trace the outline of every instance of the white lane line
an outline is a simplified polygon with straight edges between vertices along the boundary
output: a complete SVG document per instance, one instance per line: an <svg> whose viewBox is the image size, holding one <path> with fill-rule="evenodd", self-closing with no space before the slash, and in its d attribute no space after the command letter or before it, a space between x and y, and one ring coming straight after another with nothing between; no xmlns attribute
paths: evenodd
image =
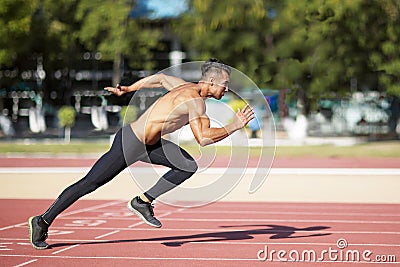
<svg viewBox="0 0 400 267"><path fill-rule="evenodd" d="M22 226L26 226L27 222L23 222L25 223L21 223L13 225L8 226L1 228L0 227L0 231L9 229L14 228L20 227Z"/></svg>
<svg viewBox="0 0 400 267"><path fill-rule="evenodd" d="M65 213L60 215L59 218L63 218L63 217L79 213L83 212L92 211L96 209L107 207L118 204L119 204L125 201L114 201L94 206L77 210ZM27 224L27 222L22 222L24 223L21 223L4 227L0 228L0 231L24 226L24 228ZM66 217L65 219L67 219Z"/></svg>
<svg viewBox="0 0 400 267"><path fill-rule="evenodd" d="M74 244L76 245L69 246L67 247L54 252L51 254L53 255L60 254L58 253L64 252L68 250L72 249L81 245L82 244Z"/></svg>
<svg viewBox="0 0 400 267"><path fill-rule="evenodd" d="M266 211L244 211L238 210L234 211L208 210L196 210L190 211L192 210L188 210L184 212L186 213L184 214L208 214L212 213L213 214L267 214L272 215L270 214L279 215L315 215L322 216L320 215L327 216L349 216L382 217L389 217L393 216L395 217L400 216L400 212L396 214L394 213L351 213L319 212L288 212ZM399 207L400 209L400 204Z"/></svg>
<svg viewBox="0 0 400 267"><path fill-rule="evenodd" d="M172 211L166 212L156 217L161 218L162 218L172 214L172 213L176 212L180 212L186 209L187 208L181 208L175 211ZM141 225L145 222L142 221L140 221L138 222L128 226L128 228L133 228L139 225Z"/></svg>
<svg viewBox="0 0 400 267"><path fill-rule="evenodd" d="M128 226L128 228L89 227L77 227L76 230L98 230L105 231L103 230L126 231L149 231L166 232L170 231L177 232L204 232L211 233L215 232L219 233L230 232L248 232L248 229L238 228L175 228L135 228ZM379 235L400 235L400 232L394 231L387 231L383 232L378 229L375 231L354 231L342 230L344 231L336 230L315 231L297 230L278 230L271 228L255 228L250 230L262 231L266 231L265 235L276 233L289 233L293 232L298 233L319 233L342 234L359 234L366 235L364 234ZM71 229L71 227L53 227L59 229ZM6 238L0 238L0 239L5 241L10 240L16 240L13 238L10 239ZM145 222L140 222L141 225ZM138 226L139 224L133 224ZM106 237L109 234L105 234Z"/></svg>
<svg viewBox="0 0 400 267"><path fill-rule="evenodd" d="M71 217L63 218L61 219L68 220L95 220L102 219L113 220L130 221L138 219L136 218L132 219L132 217L105 217L87 216L81 217ZM261 212L257 214L264 215L303 215L309 217L315 217L319 218L321 214L315 214L297 213L289 214L291 213L271 213L265 212L267 213L261 213ZM367 218L372 217L376 219L378 219L377 217L390 217L400 217L400 214L396 215L384 215L380 216L377 214L369 216L361 216L360 214L360 217L366 217L366 220L362 220L368 222ZM219 212L188 212L184 214L197 214L201 213L206 214L220 214ZM236 212L221 212L221 214L247 214L248 213ZM328 216L332 215L331 217L335 216L335 214L322 214L324 216ZM354 216L349 214L345 216L352 217L357 216L359 215L354 215ZM264 219L266 220L274 220L269 217ZM256 219L263 219L262 216L258 216L256 217L260 217ZM250 217L248 220L252 220ZM162 217L160 216L162 215L158 216L156 217ZM257 213L253 213L251 214L255 214ZM398 218L394 218L392 219L396 219ZM373 221L377 221L379 220L375 220ZM385 220L383 221L387 221L389 220ZM339 216L339 214L336 215Z"/></svg>
<svg viewBox="0 0 400 267"><path fill-rule="evenodd" d="M400 221L381 221L347 220L307 220L285 219L256 219L246 218L248 219L242 218L221 219L215 218L194 219L188 218L167 218L163 220L176 221L186 221L211 222L209 221L216 222L292 222L296 223L300 222L300 223L304 222L319 223L339 223L360 224L400 224Z"/></svg>
<svg viewBox="0 0 400 267"><path fill-rule="evenodd" d="M126 201L119 201L115 201L109 202L102 204L96 205L91 207L79 209L74 211L68 212L60 215L59 218L75 214L85 212L92 211L98 209L115 205L120 204Z"/></svg>
<svg viewBox="0 0 400 267"><path fill-rule="evenodd" d="M290 245L297 246L295 245L325 246L336 245L336 243L323 243L301 242L292 242L294 243L286 242L257 242L243 241L245 242L239 241L199 241L194 240L190 241L182 240L186 243L195 244L208 244L217 246L220 245L238 245L243 246L250 245L248 246L255 245L265 245L267 244L272 246L275 245ZM112 240L80 239L79 240L73 239L52 239L53 241L58 242L79 242L79 245L85 245L85 243L104 243L111 242L116 243L116 240ZM382 247L399 247L400 249L400 244L393 244L371 243L351 243L350 246L375 247L373 246ZM132 242L136 243L153 244L157 244L164 243L169 240L162 241L156 240L158 241L144 240L132 240ZM171 242L179 242L179 240L174 240Z"/></svg>
<svg viewBox="0 0 400 267"><path fill-rule="evenodd" d="M66 213L60 216L61 217L63 217L75 214L89 211L94 210L101 208L107 207L118 204L122 203L124 201L114 201L103 204L97 205L91 207L80 209ZM67 250L71 249L80 245L81 244L77 244L54 252L51 254L57 254ZM26 224L27 223L23 223L16 225L7 227L5 228L9 228L21 226ZM2 230L1 228L0 230Z"/></svg>
<svg viewBox="0 0 400 267"><path fill-rule="evenodd" d="M28 261L18 265L13 266L15 267L18 267L25 266L29 264L37 261L37 259L33 259L33 260Z"/></svg>
<svg viewBox="0 0 400 267"><path fill-rule="evenodd" d="M163 221L180 221L191 222L189 221L198 222L245 222L249 223L258 222L266 223L275 222L281 222L304 223L336 223L359 224L400 224L400 221L396 220L397 221L390 221L384 220L380 221L374 220L375 221L363 220L336 220L304 219L281 219L259 218L255 219L247 218L228 218L224 219L220 218L164 218ZM73 217L71 218L62 218L65 219L75 219L88 220L97 219L97 217ZM171 214L172 213L166 213L165 215L163 214L157 217L161 218ZM97 228L93 227L88 229L116 229L114 228ZM64 227L53 227L51 228L66 229L70 229L72 226L68 228ZM134 224L138 224L143 221L140 221ZM80 230L85 228L79 227Z"/></svg>
<svg viewBox="0 0 400 267"><path fill-rule="evenodd" d="M273 212L251 211L201 211L190 211L189 209L185 209L185 213L191 214L192 213L213 214L217 214L221 213L226 214L265 214L288 215L323 215L330 216L328 215L352 216L375 217L389 217L393 216L398 217L400 214L391 214L387 213L383 214L373 213L375 214L355 213L325 213L303 212ZM78 213L90 211L91 212L104 212L94 210L120 203L125 201L120 202L114 202L103 204L89 208L73 211L59 215L58 219L70 220L79 219L98 219L98 217L65 217ZM25 227L27 222L21 223L0 228L0 231L7 230L12 228ZM107 220L132 220L132 218L128 218L108 217ZM134 227L143 223L141 220L130 227ZM163 213L160 217L169 215L172 212L166 212L165 215ZM391 223L390 221L382 221L382 223ZM372 223L379 223L379 221L372 221ZM370 221L361 221L364 223L368 223ZM168 218L168 220L172 220L174 218ZM275 220L269 219L267 221L273 221ZM201 219L191 219L194 220L203 220ZM395 221L393 223L400 223ZM189 218L184 220L190 220ZM183 220L181 219L175 219L178 220Z"/></svg>
<svg viewBox="0 0 400 267"><path fill-rule="evenodd" d="M48 174L52 174L65 173L72 174L87 173L90 169L90 167L86 168L78 167L0 167L0 173L3 174L24 174L29 173Z"/></svg>
<svg viewBox="0 0 400 267"><path fill-rule="evenodd" d="M271 174L294 175L339 175L341 176L346 175L369 176L400 176L400 168L273 168L269 169L261 168L208 168L207 170L198 173L201 174L212 175L228 173L233 174L252 174L264 172ZM61 167L0 167L0 173L39 173L43 174L50 173L85 173L91 168ZM155 167L133 167L135 173L150 174L156 172L163 172L167 168ZM122 173L130 173L126 168Z"/></svg>
<svg viewBox="0 0 400 267"><path fill-rule="evenodd" d="M146 222L140 221L136 223L128 226L128 228L133 228L139 225L141 225L145 223Z"/></svg>
<svg viewBox="0 0 400 267"><path fill-rule="evenodd" d="M121 256L46 256L34 256L40 258L45 258L68 259L100 259L123 260L154 260L158 261L160 260L183 261L205 261L212 262L217 261L215 262L222 261L256 261L262 263L257 257L251 258L203 258L181 257L143 257ZM320 261L317 263L349 263L349 261L332 261L326 260L328 261ZM0 256L11 257L15 256L18 257L34 257L30 255L0 255ZM370 263L382 264L382 262L360 261L359 263L372 264ZM386 264L400 264L400 262L386 262ZM270 260L266 261L270 263Z"/></svg>
<svg viewBox="0 0 400 267"><path fill-rule="evenodd" d="M106 259L119 260L117 259L126 260L180 260L201 261L260 261L256 258L205 258L177 257L173 258L163 257L143 257L121 256L62 256L40 255L36 256L19 254L20 255L0 255L0 257L28 257L45 258L68 259Z"/></svg>
<svg viewBox="0 0 400 267"><path fill-rule="evenodd" d="M266 229L258 228L253 229L259 231L265 230L267 232L266 235L276 233L287 233L291 232L302 233L319 233L342 234L369 234L374 235L372 234L381 235L400 235L400 232L392 231L382 232L378 230L376 232L370 231L305 231L299 230L289 231L291 230L285 231L281 231L270 228L264 228ZM156 232L162 231L169 232L167 231L180 232L199 232L197 231L206 232L219 232L217 233L226 232L245 232L249 230L240 229L222 228L213 229L207 228L209 229L197 228L184 228L186 229L178 228L167 228L169 229L164 228L160 229L156 228L137 228L133 229L129 228L119 228L118 231L134 230L139 231L158 231ZM114 229L116 228L98 229L89 228L86 230L101 230ZM268 233L269 230L272 233Z"/></svg>
<svg viewBox="0 0 400 267"><path fill-rule="evenodd" d="M100 239L104 237L109 236L116 233L120 232L120 230L116 230L111 232L95 237L95 239Z"/></svg>
<svg viewBox="0 0 400 267"><path fill-rule="evenodd" d="M371 176L384 176L382 175L399 176L400 174L400 168L272 168L270 174L296 175L337 175L344 176L342 175ZM258 170L255 168L249 171L252 173L254 173Z"/></svg>
<svg viewBox="0 0 400 267"><path fill-rule="evenodd" d="M145 222L141 220L141 221L138 222L128 226L128 228L133 228L139 225L141 225L145 223ZM167 216L173 213L171 212L168 212L164 213L156 217L161 218Z"/></svg>
<svg viewBox="0 0 400 267"><path fill-rule="evenodd" d="M273 211L251 210L216 210L218 209L212 210L208 208L204 210L195 209L187 208L185 214L238 214L263 214L288 215L305 215L342 216L352 216L375 217L400 217L400 212L394 213L381 213L349 212L316 212L286 211ZM91 212L98 213L106 213L125 212L125 208L120 210L96 210ZM132 216L121 215L117 215L113 217L109 216L105 218L121 218L130 217ZM396 204L389 204L394 206L397 205L400 209L400 205ZM329 206L323 209L331 209ZM353 209L359 209L359 207L353 207ZM158 210L160 212L168 212L164 211ZM250 201L248 205L251 205ZM269 205L268 203L264 205ZM281 207L284 209L284 206ZM133 213L130 215L134 215Z"/></svg>
<svg viewBox="0 0 400 267"><path fill-rule="evenodd" d="M31 246L31 244L26 242L18 242L17 245L27 246Z"/></svg>
<svg viewBox="0 0 400 267"><path fill-rule="evenodd" d="M10 251L13 249L8 248L7 245L11 245L14 243L10 242L0 242L0 251Z"/></svg>

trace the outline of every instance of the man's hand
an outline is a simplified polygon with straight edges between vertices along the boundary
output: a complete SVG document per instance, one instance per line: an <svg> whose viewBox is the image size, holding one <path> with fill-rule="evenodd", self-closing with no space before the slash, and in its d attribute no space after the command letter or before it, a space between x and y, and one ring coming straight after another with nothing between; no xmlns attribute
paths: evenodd
<svg viewBox="0 0 400 267"><path fill-rule="evenodd" d="M117 95L118 96L120 96L124 94L132 91L129 86L122 86L118 84L117 85L116 87L105 87L104 89Z"/></svg>
<svg viewBox="0 0 400 267"><path fill-rule="evenodd" d="M238 109L237 113L235 115L233 123L237 129L240 129L244 127L255 117L253 109L247 104L242 110Z"/></svg>

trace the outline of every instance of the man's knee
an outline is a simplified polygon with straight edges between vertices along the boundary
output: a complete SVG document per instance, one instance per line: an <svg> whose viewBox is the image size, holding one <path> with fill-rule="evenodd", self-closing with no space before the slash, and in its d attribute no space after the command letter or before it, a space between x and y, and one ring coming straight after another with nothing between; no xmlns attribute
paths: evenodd
<svg viewBox="0 0 400 267"><path fill-rule="evenodd" d="M192 161L187 161L185 165L182 168L178 168L177 170L179 174L178 177L179 177L178 181L179 180L176 184L179 184L188 179L198 170L198 166L196 162L194 160Z"/></svg>
<svg viewBox="0 0 400 267"><path fill-rule="evenodd" d="M198 170L198 166L195 160L190 160L190 161L188 160L184 170L189 173L193 174Z"/></svg>
<svg viewBox="0 0 400 267"><path fill-rule="evenodd" d="M170 162L172 163L171 166L172 169L177 170L183 172L190 173L191 175L193 174L198 170L198 166L195 160L193 159L186 158L179 160L175 160L174 162Z"/></svg>

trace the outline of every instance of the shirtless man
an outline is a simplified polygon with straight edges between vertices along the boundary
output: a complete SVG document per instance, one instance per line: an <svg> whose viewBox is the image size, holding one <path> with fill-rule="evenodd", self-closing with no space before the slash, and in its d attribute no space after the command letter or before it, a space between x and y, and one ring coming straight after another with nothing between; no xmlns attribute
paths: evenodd
<svg viewBox="0 0 400 267"><path fill-rule="evenodd" d="M57 216L81 197L93 191L110 181L119 173L128 166L137 161L141 161L166 166L172 169L160 178L155 185L145 192L129 201L127 207L149 225L155 227L161 227L161 223L154 215L152 201L161 195L176 187L194 174L198 168L195 161L187 152L177 145L160 137L165 134L172 132L189 123L196 140L202 147L220 141L246 125L254 116L252 108L247 106L235 114L233 122L221 128L210 128L210 121L205 112L205 98L221 99L224 93L228 91L229 84L230 68L216 59L211 59L202 65L202 76L198 84L186 82L179 78L162 74L156 74L142 79L129 86L106 87L105 89L119 96L129 92L140 90L144 88L165 88L170 91L158 100L143 114L135 122L123 127L117 132L110 150L101 157L93 166L86 176L64 190L46 212L41 215L31 217L28 221L31 246L37 249L46 249L49 245L45 242L49 227Z"/></svg>

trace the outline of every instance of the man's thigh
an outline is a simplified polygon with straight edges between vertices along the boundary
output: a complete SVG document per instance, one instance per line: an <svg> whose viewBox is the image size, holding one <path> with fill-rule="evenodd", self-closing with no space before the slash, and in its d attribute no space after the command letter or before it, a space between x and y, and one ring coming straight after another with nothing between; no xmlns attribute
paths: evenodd
<svg viewBox="0 0 400 267"><path fill-rule="evenodd" d="M172 142L168 140L162 139L158 146L153 147L149 150L147 154L147 159L142 160L153 164L162 165L168 167L172 169L177 169L190 172L195 172L197 169L197 165L195 161L189 153L179 146Z"/></svg>

